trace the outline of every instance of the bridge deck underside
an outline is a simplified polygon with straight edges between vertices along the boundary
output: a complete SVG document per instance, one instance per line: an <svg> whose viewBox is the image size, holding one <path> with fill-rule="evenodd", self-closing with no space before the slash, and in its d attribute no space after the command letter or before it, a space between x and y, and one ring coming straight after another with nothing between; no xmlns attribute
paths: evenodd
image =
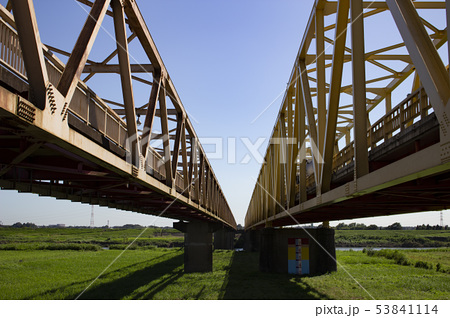
<svg viewBox="0 0 450 318"><path fill-rule="evenodd" d="M427 211L432 211L446 209L450 206L450 173L448 170L423 177L413 177L413 180L388 187L382 187L378 190L348 198L342 198L322 205L319 201L309 209L303 210L297 198L296 205L293 209L279 213L270 219L272 226L281 226L347 219L382 216ZM402 159L408 160L408 165L414 166L414 159L409 161L409 156L439 143L439 125L434 112L393 137L369 151L369 160L370 174ZM332 190L342 187L349 187L354 178L354 160L333 173L331 186ZM307 197L310 203L316 199L316 186L312 182L307 191ZM260 228L265 226L264 222L260 222L255 228ZM294 209L302 210L298 212Z"/></svg>
<svg viewBox="0 0 450 318"><path fill-rule="evenodd" d="M214 221L211 217L193 209L180 201L174 200L160 191L153 189L106 165L101 165L90 159L88 155L82 157L71 150L69 145L65 148L55 143L52 137L46 135L8 113L0 107L0 186L4 189L10 189L63 199L97 205L184 220L201 220ZM32 148L36 149L20 162L14 163L20 155Z"/></svg>
<svg viewBox="0 0 450 318"><path fill-rule="evenodd" d="M358 197L349 199L344 201L325 206L320 206L315 209L291 216L287 215L272 221L273 226L280 226L296 224L297 223L302 224L326 221L392 215L399 214L447 209L450 205L450 173L446 173L418 179Z"/></svg>
<svg viewBox="0 0 450 318"><path fill-rule="evenodd" d="M7 96L21 95L27 98L28 84L14 75L5 68L0 67L0 82L1 86L0 103L0 188L15 190L77 202L97 205L175 219L188 221L197 220L212 222L219 222L216 217L194 207L196 203L187 204L176 197L184 198L181 193L174 193L170 195L163 189L152 187L138 178L118 169L114 165L94 157L78 147L69 144L29 123L8 111L9 105ZM125 161L126 152L91 127L69 114L68 123L71 130L100 146L119 159Z"/></svg>

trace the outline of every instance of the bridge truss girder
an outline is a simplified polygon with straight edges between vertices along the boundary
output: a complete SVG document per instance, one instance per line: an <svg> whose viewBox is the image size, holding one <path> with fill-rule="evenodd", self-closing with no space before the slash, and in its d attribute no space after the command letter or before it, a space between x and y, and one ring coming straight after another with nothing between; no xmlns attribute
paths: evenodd
<svg viewBox="0 0 450 318"><path fill-rule="evenodd" d="M257 180L248 209L245 223L247 228L324 221L446 208L446 199L436 200L435 204L425 204L431 197L425 198L413 208L365 213L357 203L380 191L397 191L395 187L438 173L444 175L448 168L448 118L447 111L450 91L448 70L443 61L448 52L441 52L447 40L448 9L445 1L404 1L398 0L376 1L346 0L332 1L316 0L301 43L272 134L272 141L266 152L265 160ZM416 145L404 135L419 124L415 123L434 115L439 125L416 137ZM387 41L391 36L372 41L371 37L377 32L377 25L372 21L390 20L393 35L398 29L398 42ZM407 140L409 152L395 151L393 143L399 140ZM395 107L392 106L393 95L410 94ZM440 17L431 21L426 18L426 10ZM413 75L412 88L405 91L404 85ZM443 22L445 26L437 27L437 22ZM334 38L328 34L334 31ZM355 202L354 208L348 208Z"/></svg>
<svg viewBox="0 0 450 318"><path fill-rule="evenodd" d="M8 1L7 7L0 6L1 27L12 38L10 42L5 41L2 58L6 67L29 85L29 103L24 99L18 99L25 107L36 108L32 125L39 125L43 131L60 137L64 142L62 148L73 148L71 137L73 128L88 138L83 143L91 145L78 154L82 156L94 157L110 168L110 162L104 162L104 152L96 146L100 143L107 143L127 164L118 163L115 157L106 156L120 167L126 171L125 177L148 185L157 192L182 202L190 209L231 227L237 226L220 185L190 120L135 1L129 0L114 0L78 1L89 8L89 14L72 51L68 51L41 43L33 0ZM115 73L120 75L123 102L117 102L105 96L100 97L86 86L89 80L95 80L95 74L108 74ZM88 58L101 28L108 28L103 22L108 15L113 18L114 30L109 33L114 35L118 47L101 62L93 61ZM129 44L136 38L141 46L148 60L130 62ZM146 86L149 99L145 105L135 105L136 83ZM4 177L13 172L18 163L4 167ZM68 58L67 64L63 63L55 54ZM160 132L155 126L156 118L160 119L159 124ZM11 187L10 183L6 182L6 187ZM18 104L13 111L17 113ZM88 74L82 80L83 73ZM17 49L20 41L21 50ZM149 177L156 180L148 181ZM144 120L140 123L141 115Z"/></svg>

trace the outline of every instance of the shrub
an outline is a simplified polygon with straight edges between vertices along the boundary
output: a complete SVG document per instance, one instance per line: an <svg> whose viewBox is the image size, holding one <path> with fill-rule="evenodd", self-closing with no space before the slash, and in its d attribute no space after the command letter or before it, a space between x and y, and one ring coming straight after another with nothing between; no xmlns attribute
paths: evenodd
<svg viewBox="0 0 450 318"><path fill-rule="evenodd" d="M421 261L417 261L414 266L417 268L431 269L433 268L432 264L426 263L428 262Z"/></svg>
<svg viewBox="0 0 450 318"><path fill-rule="evenodd" d="M62 244L47 244L39 246L37 249L42 250L67 250L86 251L96 251L100 250L100 246L93 244L84 244L68 243L64 243Z"/></svg>
<svg viewBox="0 0 450 318"><path fill-rule="evenodd" d="M397 264L402 265L410 265L410 263L407 259L405 255L400 252L396 250L388 250L386 249L378 251L375 251L371 249L367 249L367 255L370 256L384 257L388 259L394 259Z"/></svg>

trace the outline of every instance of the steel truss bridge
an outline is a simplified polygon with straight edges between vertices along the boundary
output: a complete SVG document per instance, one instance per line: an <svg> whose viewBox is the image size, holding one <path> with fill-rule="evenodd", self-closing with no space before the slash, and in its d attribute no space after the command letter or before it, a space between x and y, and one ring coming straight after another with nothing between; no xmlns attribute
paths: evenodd
<svg viewBox="0 0 450 318"><path fill-rule="evenodd" d="M196 134L190 120L135 1L131 0L79 0L89 14L71 52L42 43L32 0L13 0L0 8L0 188L14 189L46 196L189 221L203 221L220 224L225 228L236 228L236 223L220 186ZM100 30L112 26L108 32L114 36L116 49L99 62L88 59ZM100 75L103 82L119 81L122 100L106 95L97 95L88 85L88 81L94 81ZM138 105L136 95L143 92L148 100L144 105ZM131 46L137 47L144 53L131 56ZM139 61L133 56L144 56Z"/></svg>
<svg viewBox="0 0 450 318"><path fill-rule="evenodd" d="M450 89L448 67L449 46L447 39L450 1L421 1L399 0L373 1L349 0L330 1L316 0L292 70L265 156L251 199L245 221L247 229L406 213L446 209L450 202Z"/></svg>

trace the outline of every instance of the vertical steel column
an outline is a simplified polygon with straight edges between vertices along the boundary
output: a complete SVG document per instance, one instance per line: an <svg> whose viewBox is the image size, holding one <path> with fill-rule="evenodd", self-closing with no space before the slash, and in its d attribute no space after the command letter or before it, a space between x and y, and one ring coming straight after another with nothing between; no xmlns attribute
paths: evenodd
<svg viewBox="0 0 450 318"><path fill-rule="evenodd" d="M126 117L128 138L132 140L131 147L132 161L133 165L140 167L140 154L138 133L137 128L135 107L131 76L131 71L128 50L128 45L126 33L126 29L124 11L120 0L112 0L111 5L112 5L113 13L114 25L120 70L121 83Z"/></svg>
<svg viewBox="0 0 450 318"><path fill-rule="evenodd" d="M369 173L368 153L367 142L367 122L366 118L367 114L366 107L365 64L364 31L363 11L362 0L351 0L351 7L352 57L353 87L353 101L354 127L355 167L354 165L355 178L358 178Z"/></svg>
<svg viewBox="0 0 450 318"><path fill-rule="evenodd" d="M449 58L450 56L450 41L448 39L448 33L450 29L450 0L446 0L446 8L447 26L447 37L448 53ZM450 70L449 71L450 73Z"/></svg>
<svg viewBox="0 0 450 318"><path fill-rule="evenodd" d="M293 207L295 204L296 195L297 191L296 192L297 163L299 148L299 111L298 92L299 86L298 88L299 83L298 78L298 69L296 69L294 73L296 80L292 85L297 85L293 89L293 94L291 94L295 97L294 108L292 113L293 119L293 139L295 143L291 145L292 153L290 157L290 189L289 208Z"/></svg>
<svg viewBox="0 0 450 318"><path fill-rule="evenodd" d="M296 107L298 107L297 111L295 116L298 121L298 130L299 152L298 156L300 161L299 172L299 202L301 203L307 201L306 182L306 123L305 119L306 117L304 101L301 88L301 80L299 75L297 80L296 97ZM301 72L300 68L297 68L297 72L300 73Z"/></svg>
<svg viewBox="0 0 450 318"><path fill-rule="evenodd" d="M149 144L150 144L154 119L155 117L158 100L162 82L162 78L158 72L153 72L153 83L151 91L148 105L145 117L144 126L142 136L142 142L141 146L142 148L141 152L144 156L144 158L147 158Z"/></svg>
<svg viewBox="0 0 450 318"><path fill-rule="evenodd" d="M326 92L325 57L324 34L324 14L323 9L317 9L315 14L316 38L316 52L317 86L317 100L318 122L318 143L317 145L320 150L324 149L327 116L326 101Z"/></svg>
<svg viewBox="0 0 450 318"><path fill-rule="evenodd" d="M188 188L189 188L190 184L190 178L188 170L187 149L187 142L186 135L185 122L183 122L183 127L181 133L182 156L183 174L183 179L184 183L183 183L185 194L186 195L190 198L190 192ZM191 147L191 157L192 155L192 145Z"/></svg>
<svg viewBox="0 0 450 318"><path fill-rule="evenodd" d="M176 180L178 164L180 149L181 132L184 130L184 120L185 120L182 114L178 113L177 116L177 121L176 134L175 138L173 151L172 156L172 173L173 181L176 182Z"/></svg>
<svg viewBox="0 0 450 318"><path fill-rule="evenodd" d="M310 137L311 151L313 159L314 173L317 191L320 192L321 188L320 184L321 180L321 165L323 164L321 161L322 156L321 149L318 148L318 141L316 123L315 119L310 87L309 82L305 61L303 60L299 60L299 70L300 74L299 76L301 84L303 100L305 109L306 117L308 120L308 128Z"/></svg>
<svg viewBox="0 0 450 318"><path fill-rule="evenodd" d="M327 120L326 135L323 160L324 158L324 164L322 168L322 180L321 185L322 194L330 190L331 182L333 156L336 138L336 131L339 105L343 67L348 17L349 7L349 0L340 0L338 3L338 7L334 48L332 67L330 90L328 106Z"/></svg>
<svg viewBox="0 0 450 318"><path fill-rule="evenodd" d="M165 166L166 182L166 186L172 187L173 183L173 179L171 162L170 139L170 134L168 126L168 119L166 101L166 92L164 84L159 95L160 113L163 143L164 157ZM161 80L164 81L164 79Z"/></svg>

